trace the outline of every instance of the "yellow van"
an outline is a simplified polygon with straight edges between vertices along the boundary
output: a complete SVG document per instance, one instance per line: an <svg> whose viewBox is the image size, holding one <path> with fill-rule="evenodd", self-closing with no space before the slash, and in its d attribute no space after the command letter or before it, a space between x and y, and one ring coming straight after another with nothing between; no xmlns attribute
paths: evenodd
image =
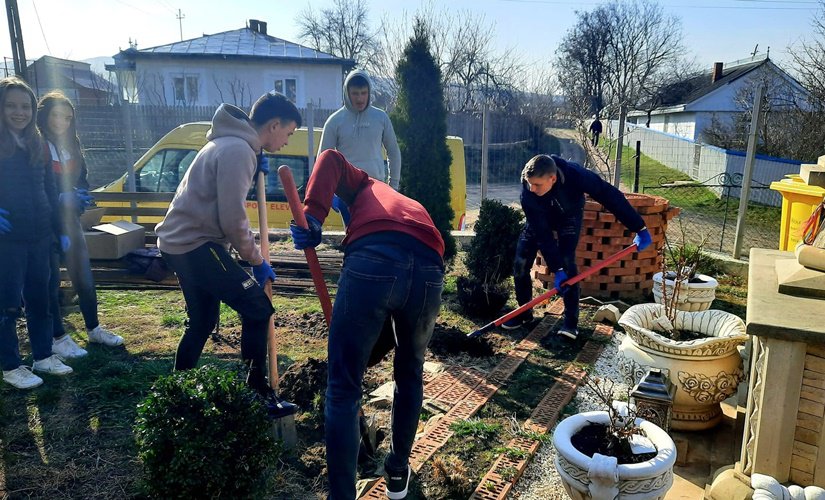
<svg viewBox="0 0 825 500"><path fill-rule="evenodd" d="M137 192L173 193L197 153L206 143L206 134L211 125L208 121L182 124L166 134L133 165ZM279 165L289 165L302 200L309 176L308 143L308 131L305 126L296 130L285 147L276 153L267 153L272 174L267 176L266 198L268 207L267 217L269 228L286 229L292 217L290 210L276 171ZM451 204L455 215L452 224L453 229L464 230L466 205L466 180L463 141L460 137L447 136L447 144L453 158L450 171L452 185L451 194ZM258 221L257 203L254 184L247 197L246 208L252 227L256 226ZM127 183L127 173L118 179L94 191L123 192ZM332 215L325 220L324 228L330 230L340 230L344 228L340 216ZM317 155L322 129L313 129L313 154ZM168 203L158 202L138 203L142 207L168 208ZM140 216L137 222L158 223L162 218ZM114 202L99 202L99 206L122 205ZM103 217L105 221L118 217Z"/></svg>

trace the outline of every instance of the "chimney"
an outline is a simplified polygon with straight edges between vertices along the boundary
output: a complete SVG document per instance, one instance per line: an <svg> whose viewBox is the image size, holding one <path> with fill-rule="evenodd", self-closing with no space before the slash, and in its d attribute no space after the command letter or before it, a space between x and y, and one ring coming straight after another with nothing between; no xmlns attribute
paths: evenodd
<svg viewBox="0 0 825 500"><path fill-rule="evenodd" d="M249 19L249 29L255 32L265 35L267 34L267 23L259 20L253 19Z"/></svg>
<svg viewBox="0 0 825 500"><path fill-rule="evenodd" d="M714 83L723 77L723 63L721 62L715 62L714 65L712 72L712 83Z"/></svg>

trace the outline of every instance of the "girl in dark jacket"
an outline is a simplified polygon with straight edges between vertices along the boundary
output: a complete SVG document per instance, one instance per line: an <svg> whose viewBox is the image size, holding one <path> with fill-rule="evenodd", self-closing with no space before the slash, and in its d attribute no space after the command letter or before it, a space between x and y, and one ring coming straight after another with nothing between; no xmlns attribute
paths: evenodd
<svg viewBox="0 0 825 500"><path fill-rule="evenodd" d="M92 200L88 193L87 169L76 130L75 109L70 100L60 91L52 91L43 96L38 103L37 125L46 142L44 150L52 168L60 195L67 202L59 204L62 233L70 238L70 246L63 256L73 286L77 294L89 341L112 346L122 345L123 338L108 331L99 324L96 291L89 260L88 250L80 221L80 214ZM64 359L86 356L87 351L78 346L64 328L59 304L60 266L60 252L53 252L50 283L53 342L52 352Z"/></svg>
<svg viewBox="0 0 825 500"><path fill-rule="evenodd" d="M0 361L4 381L17 388L28 389L42 384L43 380L31 371L61 375L71 373L72 369L51 352L51 320L49 309L50 254L57 241L64 250L68 248L69 238L61 235L57 211L58 197L50 165L45 161L41 137L37 130L34 119L37 101L30 87L20 79L12 77L0 79L0 257ZM21 313L21 293L25 304L25 314L34 362L32 368L24 365L20 356L16 328L16 319Z"/></svg>

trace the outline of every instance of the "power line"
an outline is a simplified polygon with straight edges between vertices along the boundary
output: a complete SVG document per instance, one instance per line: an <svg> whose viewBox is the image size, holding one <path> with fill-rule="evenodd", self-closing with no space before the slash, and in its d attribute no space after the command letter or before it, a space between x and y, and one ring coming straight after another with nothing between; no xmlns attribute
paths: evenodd
<svg viewBox="0 0 825 500"><path fill-rule="evenodd" d="M35 0L32 0L32 4L34 8L34 10L43 39L47 49L48 55L52 55L41 21Z"/></svg>

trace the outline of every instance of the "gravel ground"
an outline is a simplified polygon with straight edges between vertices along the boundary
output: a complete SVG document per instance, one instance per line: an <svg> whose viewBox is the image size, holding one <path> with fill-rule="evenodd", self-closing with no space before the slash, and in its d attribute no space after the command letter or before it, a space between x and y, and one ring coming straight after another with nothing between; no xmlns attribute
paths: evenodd
<svg viewBox="0 0 825 500"><path fill-rule="evenodd" d="M512 496L521 500L559 500L568 498L554 467L555 451L552 443L549 439L540 448L523 476L517 483ZM625 334L615 330L611 342L606 346L595 366L592 376L611 378L615 383L615 395L624 394L629 390L626 385L622 384L616 363L618 348ZM573 402L581 412L604 409L601 404L587 389L579 388Z"/></svg>

